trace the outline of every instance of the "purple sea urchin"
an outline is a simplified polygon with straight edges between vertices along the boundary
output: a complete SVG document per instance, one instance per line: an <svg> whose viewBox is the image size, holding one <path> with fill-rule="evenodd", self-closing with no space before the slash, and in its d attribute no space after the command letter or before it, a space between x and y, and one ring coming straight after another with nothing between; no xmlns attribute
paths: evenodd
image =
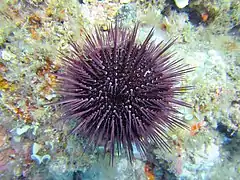
<svg viewBox="0 0 240 180"><path fill-rule="evenodd" d="M91 35L86 32L86 39L83 48L80 48L78 44L71 41L71 45L73 50L74 57L64 56L62 58L66 66L64 72L57 75L60 86L59 92L63 97L57 104L61 105L64 111L64 115L63 119L67 121L71 120L76 122L76 125L72 131L88 139L88 145L93 144L95 147L99 145L104 145L104 151L110 151L112 163L113 162L115 149L119 152L123 148L131 162L134 155L133 154L133 143L140 153L145 155L150 143L154 143L166 149L170 148L167 142L167 130L177 127L187 127L176 115L178 112L175 105L185 106L189 105L179 100L175 99L175 95L180 94L189 88L176 86L181 80L184 74L193 70L181 63L182 59L173 59L174 52L165 52L173 45L174 41L170 41L165 44L162 42L156 45L151 40L153 33L153 28L149 33L143 43L136 43L136 36L139 27L137 23L132 31L123 28L118 26L110 27L108 32L101 32L99 28L95 28L95 33Z"/></svg>

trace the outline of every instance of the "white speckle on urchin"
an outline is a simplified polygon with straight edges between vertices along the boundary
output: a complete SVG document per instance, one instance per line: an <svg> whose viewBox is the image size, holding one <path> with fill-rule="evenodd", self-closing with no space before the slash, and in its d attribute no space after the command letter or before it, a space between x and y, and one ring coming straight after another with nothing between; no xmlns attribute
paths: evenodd
<svg viewBox="0 0 240 180"><path fill-rule="evenodd" d="M144 77L146 77L146 75L151 73L152 72L148 70L144 73Z"/></svg>

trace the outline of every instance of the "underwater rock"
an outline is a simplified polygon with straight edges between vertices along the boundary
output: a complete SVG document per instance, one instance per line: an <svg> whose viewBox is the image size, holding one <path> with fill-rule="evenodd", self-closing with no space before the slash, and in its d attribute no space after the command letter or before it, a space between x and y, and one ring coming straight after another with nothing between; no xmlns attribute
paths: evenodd
<svg viewBox="0 0 240 180"><path fill-rule="evenodd" d="M229 35L234 36L240 37L240 24L237 25L231 28L228 32Z"/></svg>
<svg viewBox="0 0 240 180"><path fill-rule="evenodd" d="M225 136L223 139L223 144L229 144L230 143L232 139Z"/></svg>
<svg viewBox="0 0 240 180"><path fill-rule="evenodd" d="M209 144L205 144L200 147L196 150L191 152L189 152L188 156L189 160L185 160L184 164L183 173L180 175L181 179L192 179L192 177L196 177L196 179L211 179L210 174L212 168L219 162L220 154L220 147L217 145L213 143ZM192 162L190 160L191 158Z"/></svg>
<svg viewBox="0 0 240 180"><path fill-rule="evenodd" d="M46 141L45 144L46 148L47 148L51 151L55 150L54 149L54 143L49 141Z"/></svg>
<svg viewBox="0 0 240 180"><path fill-rule="evenodd" d="M13 135L12 140L14 143L18 143L21 142L21 136L14 136Z"/></svg>
<svg viewBox="0 0 240 180"><path fill-rule="evenodd" d="M26 125L20 128L17 128L16 130L16 134L19 136L25 133L26 132L27 132L30 127L29 125Z"/></svg>
<svg viewBox="0 0 240 180"><path fill-rule="evenodd" d="M200 13L192 9L190 9L188 13L189 19L190 22L195 26L199 26L200 25L202 20L201 15Z"/></svg>
<svg viewBox="0 0 240 180"><path fill-rule="evenodd" d="M228 126L220 122L217 124L217 129L215 130L219 131L219 132L224 134L227 138L233 138L237 133L235 130L231 129L228 128Z"/></svg>
<svg viewBox="0 0 240 180"><path fill-rule="evenodd" d="M82 171L77 170L79 171L74 171L73 174L73 180L82 180L82 173L83 175Z"/></svg>
<svg viewBox="0 0 240 180"><path fill-rule="evenodd" d="M122 23L127 25L133 23L136 19L137 14L136 11L136 6L133 4L126 4L122 5L120 9L118 11L116 18L122 22Z"/></svg>
<svg viewBox="0 0 240 180"><path fill-rule="evenodd" d="M77 1L81 4L85 4L83 0L79 0Z"/></svg>
<svg viewBox="0 0 240 180"><path fill-rule="evenodd" d="M21 127L15 128L10 131L12 133L13 137L17 139L26 134L27 134L28 137L33 136L31 135L36 136L37 130L39 128L38 123L34 123L30 126L31 125L25 125ZM30 132L29 133L29 134L26 133Z"/></svg>
<svg viewBox="0 0 240 180"><path fill-rule="evenodd" d="M2 50L1 53L2 59L7 60L5 61L10 61L11 59L15 59L16 57L16 55L7 50Z"/></svg>
<svg viewBox="0 0 240 180"><path fill-rule="evenodd" d="M6 143L7 139L8 135L7 137L7 132L5 128L2 126L0 126L0 147L1 147Z"/></svg>
<svg viewBox="0 0 240 180"><path fill-rule="evenodd" d="M143 155L141 155L139 151L137 149L136 145L133 145L133 151L134 157L140 160L145 161L147 160L147 157Z"/></svg>
<svg viewBox="0 0 240 180"><path fill-rule="evenodd" d="M159 159L155 164L154 172L156 180L164 179L171 180L176 180L177 178L175 174L169 170L170 166L170 161L165 160L163 159Z"/></svg>

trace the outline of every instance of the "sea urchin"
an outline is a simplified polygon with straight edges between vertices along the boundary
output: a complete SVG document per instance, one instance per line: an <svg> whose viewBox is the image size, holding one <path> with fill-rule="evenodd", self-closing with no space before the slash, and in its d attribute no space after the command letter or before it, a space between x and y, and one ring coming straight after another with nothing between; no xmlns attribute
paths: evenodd
<svg viewBox="0 0 240 180"><path fill-rule="evenodd" d="M85 42L82 48L75 42L71 41L72 50L73 56L61 56L65 64L65 70L57 75L60 88L58 92L62 95L62 99L56 104L61 105L64 112L63 119L67 121L74 121L76 124L72 132L80 135L88 139L88 145L104 145L104 152L109 151L111 158L111 162L113 162L115 151L120 152L123 148L131 162L134 156L133 151L133 144L142 155L146 155L147 149L151 143L155 143L163 148L169 149L167 131L173 129L177 126L182 127L186 126L183 121L177 117L178 112L175 106L188 106L188 104L176 99L175 95L180 94L185 91L189 87L179 87L178 85L184 74L193 70L187 66L181 63L183 59L173 59L174 52L165 52L173 45L174 41L170 41L165 44L162 42L156 45L151 40L154 31L152 28L143 43L136 43L137 32L140 25L136 24L132 31L116 25L109 28L108 32L103 32L97 27L94 34L86 34Z"/></svg>

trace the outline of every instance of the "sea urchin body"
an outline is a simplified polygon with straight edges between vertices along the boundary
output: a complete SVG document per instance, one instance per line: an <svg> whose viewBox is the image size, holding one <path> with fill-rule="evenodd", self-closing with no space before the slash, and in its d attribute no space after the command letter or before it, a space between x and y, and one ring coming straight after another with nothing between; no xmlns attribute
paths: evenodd
<svg viewBox="0 0 240 180"><path fill-rule="evenodd" d="M97 27L93 35L86 33L85 45L81 49L77 43L71 42L73 56L63 56L62 58L66 66L63 72L57 75L60 86L59 92L63 97L57 104L61 106L64 111L63 119L68 120L75 121L76 125L71 132L81 135L89 140L88 145L104 145L104 150L110 152L112 163L114 156L114 152L124 149L130 160L134 157L133 152L133 144L144 155L147 149L151 143L155 143L161 147L169 149L167 132L177 126L184 127L186 126L177 116L178 111L175 106L188 106L187 104L175 98L175 95L180 94L189 87L181 87L177 86L185 73L193 70L181 63L182 59L173 59L174 53L167 51L174 41L170 41L165 44L162 42L156 45L151 40L153 33L153 28L149 33L143 43L136 43L137 32L139 27L137 24L132 31L116 26L110 27L108 32L101 32Z"/></svg>

